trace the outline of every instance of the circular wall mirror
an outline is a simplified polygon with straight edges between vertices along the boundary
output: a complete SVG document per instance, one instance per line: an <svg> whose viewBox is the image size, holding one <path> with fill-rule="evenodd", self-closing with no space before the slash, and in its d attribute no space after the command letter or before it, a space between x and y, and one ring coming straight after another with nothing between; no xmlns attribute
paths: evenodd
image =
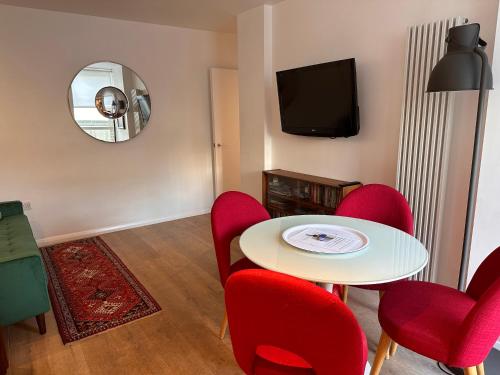
<svg viewBox="0 0 500 375"><path fill-rule="evenodd" d="M151 102L148 90L139 76L132 70L123 65L111 62L98 62L84 67L74 78L69 89L68 98L71 114L77 125L89 135L99 140L112 143L126 141L138 135L148 123L151 113Z"/></svg>

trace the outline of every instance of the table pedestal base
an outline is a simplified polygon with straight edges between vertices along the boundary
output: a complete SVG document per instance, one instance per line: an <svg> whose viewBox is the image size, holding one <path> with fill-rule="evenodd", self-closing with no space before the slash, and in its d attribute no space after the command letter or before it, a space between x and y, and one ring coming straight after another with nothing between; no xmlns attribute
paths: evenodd
<svg viewBox="0 0 500 375"><path fill-rule="evenodd" d="M331 293L333 292L334 288L334 284L330 283L325 283L317 282L316 285L322 288Z"/></svg>

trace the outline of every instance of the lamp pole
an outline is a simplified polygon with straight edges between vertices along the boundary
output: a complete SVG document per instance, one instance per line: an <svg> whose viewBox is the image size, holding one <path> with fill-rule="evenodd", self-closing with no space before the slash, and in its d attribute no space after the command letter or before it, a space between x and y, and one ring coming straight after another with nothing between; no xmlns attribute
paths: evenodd
<svg viewBox="0 0 500 375"><path fill-rule="evenodd" d="M458 286L459 291L465 291L466 288L475 213L481 158L481 152L485 127L484 120L485 103L487 90L493 89L492 74L485 51L486 42L480 38L480 25L476 23L450 27L446 40L448 47L446 53L439 61L433 69L429 79L427 92L440 92L474 90L479 90L478 105L477 109L473 149L468 192L468 196ZM453 374L464 374L463 369L450 367L438 362L439 368L446 372L443 367Z"/></svg>
<svg viewBox="0 0 500 375"><path fill-rule="evenodd" d="M484 104L486 96L486 68L488 65L488 58L483 48L479 47L475 47L474 52L481 57L481 72L478 105L475 130L473 152L468 197L465 226L462 253L458 286L459 290L464 291L466 287L471 245L477 194L480 165L481 160L480 155L485 126L484 121Z"/></svg>
<svg viewBox="0 0 500 375"><path fill-rule="evenodd" d="M486 97L486 69L488 65L488 58L483 48L479 47L475 47L474 52L481 57L481 71L479 92L473 150L471 170L467 206L465 226L462 253L458 286L458 290L465 291L467 283L467 277L469 262L475 211L480 167L482 143L485 128L484 117L484 104ZM452 374L460 375L464 374L464 369L445 366Z"/></svg>

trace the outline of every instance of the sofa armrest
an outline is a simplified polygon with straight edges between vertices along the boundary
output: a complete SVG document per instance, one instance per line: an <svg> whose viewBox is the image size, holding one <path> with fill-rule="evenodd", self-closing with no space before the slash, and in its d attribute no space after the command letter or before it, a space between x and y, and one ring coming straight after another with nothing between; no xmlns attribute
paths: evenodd
<svg viewBox="0 0 500 375"><path fill-rule="evenodd" d="M24 213L23 209L22 202L18 201L10 201L6 202L0 202L0 208L1 216L4 217L12 216L17 215L21 215Z"/></svg>

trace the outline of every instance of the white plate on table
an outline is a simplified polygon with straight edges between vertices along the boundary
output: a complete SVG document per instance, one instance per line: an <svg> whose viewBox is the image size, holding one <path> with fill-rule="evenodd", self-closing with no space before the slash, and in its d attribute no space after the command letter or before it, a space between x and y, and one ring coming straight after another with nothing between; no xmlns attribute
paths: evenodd
<svg viewBox="0 0 500 375"><path fill-rule="evenodd" d="M322 224L307 224L292 227L286 230L282 234L283 240L289 244L300 249L312 252L324 254L343 254L356 252L366 248L369 244L369 238L363 233L357 230L345 226ZM324 239L320 240L318 235L323 235Z"/></svg>

